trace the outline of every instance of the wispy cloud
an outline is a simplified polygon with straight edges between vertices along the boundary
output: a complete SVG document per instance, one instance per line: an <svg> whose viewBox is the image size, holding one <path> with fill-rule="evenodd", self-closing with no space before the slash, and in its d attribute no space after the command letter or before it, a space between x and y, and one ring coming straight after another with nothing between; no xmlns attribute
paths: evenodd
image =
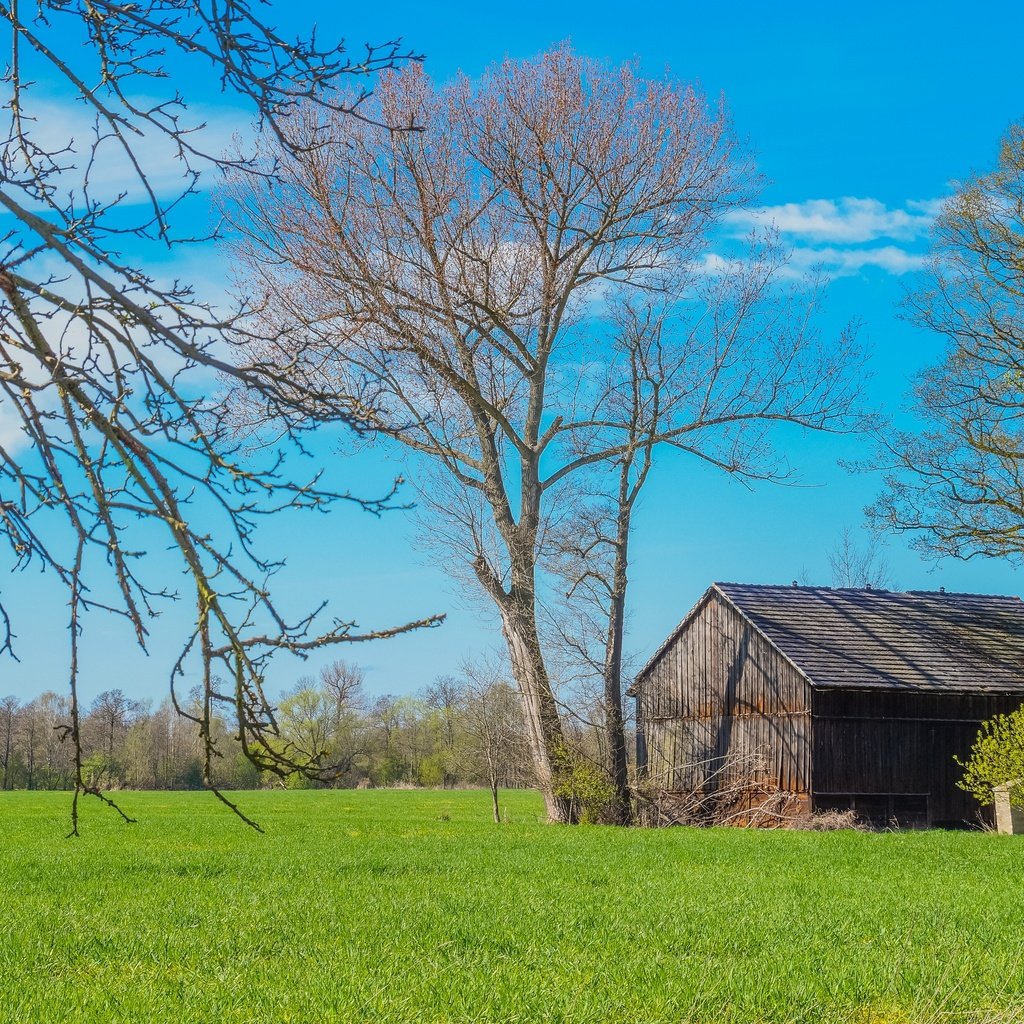
<svg viewBox="0 0 1024 1024"><path fill-rule="evenodd" d="M852 276L867 268L875 268L896 276L922 269L926 259L925 254L912 252L894 245L855 248L799 246L792 248L788 263L780 269L778 277L782 279L797 279L805 277L809 272L819 270L831 278ZM708 251L694 266L695 272L712 277L717 277L739 272L745 261Z"/></svg>
<svg viewBox="0 0 1024 1024"><path fill-rule="evenodd" d="M911 201L898 208L891 208L875 198L843 197L838 199L816 199L730 212L724 220L739 234L758 227L774 227L782 235L792 239L820 243L851 244L865 243L883 239L906 241L917 239L927 234L941 201L937 200Z"/></svg>
<svg viewBox="0 0 1024 1024"><path fill-rule="evenodd" d="M927 235L942 206L942 199L910 200L896 206L890 206L874 198L843 197L836 199L814 199L734 211L726 215L723 247L720 251L705 253L698 270L713 277L725 274L735 267L736 257L731 251L737 240L753 232L768 230L776 231L780 243L790 251L790 259L780 276L798 278L814 268L833 278L856 275L868 268L899 276L921 269L925 265Z"/></svg>
<svg viewBox="0 0 1024 1024"><path fill-rule="evenodd" d="M124 146L105 124L99 130L94 116L84 104L71 98L33 95L25 110L33 142L45 153L59 154L54 161L64 169L50 176L50 184L62 192L74 193L81 202L84 182L88 178L90 199L104 204L124 195L123 206L149 202L147 192ZM187 167L169 136L149 125L141 136L125 130L123 134L145 176L146 183L160 201L176 198L189 183ZM243 146L252 138L252 121L244 112L228 106L195 105L182 115L183 128L192 129L183 136L191 147L216 157L233 148L237 137ZM210 170L209 162L193 156L192 165L203 173L197 188L204 190L214 188L220 181ZM8 154L18 168L22 167L19 154L12 149ZM140 99L139 106L150 105Z"/></svg>
<svg viewBox="0 0 1024 1024"><path fill-rule="evenodd" d="M790 268L795 271L803 271L818 267L831 277L852 276L867 267L874 267L895 275L900 275L918 270L924 265L926 257L923 253L915 253L894 245L877 246L845 249L837 247L796 247L792 252Z"/></svg>

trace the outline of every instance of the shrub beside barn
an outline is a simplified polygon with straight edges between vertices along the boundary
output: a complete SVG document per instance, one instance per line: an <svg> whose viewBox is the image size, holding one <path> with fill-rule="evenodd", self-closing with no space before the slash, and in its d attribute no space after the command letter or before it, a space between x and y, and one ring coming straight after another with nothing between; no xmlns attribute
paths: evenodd
<svg viewBox="0 0 1024 1024"><path fill-rule="evenodd" d="M1015 597L964 594L715 583L640 671L629 693L636 698L638 765L653 787L670 793L748 786L750 791L781 790L807 811L851 810L876 823L894 821L905 826L965 827L980 822L978 801L955 785L961 773L953 757L967 757L982 720L1017 709L1024 701L1024 602Z"/></svg>

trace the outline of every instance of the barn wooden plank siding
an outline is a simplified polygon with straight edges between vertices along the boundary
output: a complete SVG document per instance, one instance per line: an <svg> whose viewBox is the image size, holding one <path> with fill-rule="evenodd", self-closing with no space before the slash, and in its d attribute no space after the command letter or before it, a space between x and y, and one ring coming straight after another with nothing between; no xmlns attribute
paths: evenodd
<svg viewBox="0 0 1024 1024"><path fill-rule="evenodd" d="M955 784L961 772L953 757L966 757L983 720L1019 707L1024 699L1024 604L1018 598L940 593L714 584L640 672L630 692L637 700L637 763L652 782L664 791L710 790L744 780L790 793L815 810L852 808L871 821L954 826L977 824L979 806Z"/></svg>
<svg viewBox="0 0 1024 1024"><path fill-rule="evenodd" d="M642 723L649 777L660 787L673 792L699 788L708 774L723 782L734 782L736 769L749 767L751 760L762 761L768 776L789 793L804 794L810 791L811 739L811 693L806 679L714 588L705 596L678 637L648 669L637 689L637 720Z"/></svg>

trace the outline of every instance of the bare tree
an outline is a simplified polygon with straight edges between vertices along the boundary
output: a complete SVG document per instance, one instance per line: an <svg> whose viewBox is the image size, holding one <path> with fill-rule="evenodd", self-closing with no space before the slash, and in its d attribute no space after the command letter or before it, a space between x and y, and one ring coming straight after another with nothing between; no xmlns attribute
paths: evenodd
<svg viewBox="0 0 1024 1024"><path fill-rule="evenodd" d="M858 544L853 532L847 527L828 556L832 577L832 585L836 587L869 588L887 589L893 586L891 568L884 555L878 535L870 532L863 544Z"/></svg>
<svg viewBox="0 0 1024 1024"><path fill-rule="evenodd" d="M176 596L143 558L153 530L162 531L184 570L195 606L196 624L172 675L180 680L188 658L198 657L204 695L197 714L176 703L203 736L207 782L216 747L211 729L219 707L229 709L246 754L265 771L286 772L299 768L278 751L272 707L262 691L266 657L281 649L299 653L321 645L402 631L357 635L351 622L320 623L315 611L289 616L274 603L266 582L276 565L253 548L255 522L286 507L321 509L343 495L318 484L315 474L292 476L283 453L297 431L290 369L252 359L237 313L152 268L155 256L217 238L220 229L193 231L200 207L191 199L201 184L229 167L254 166L243 157L224 159L222 134L208 132L170 81L209 84L241 103L286 153L295 149L287 118L300 102L353 120L361 116L362 91L340 96L337 84L397 64L408 57L393 42L351 61L340 44L321 47L314 38L283 39L263 19L259 5L243 0L167 3L163 0L0 3L0 16L10 28L10 59L4 76L8 130L0 138L0 420L0 530L15 566L40 565L55 575L69 593L71 721L67 728L77 763L72 833L77 833L78 794L102 795L81 774L78 638L87 612L98 608L124 617L142 646L161 603ZM241 448L216 386L217 377L230 381L271 412L285 436L261 462ZM329 417L355 426L366 419L358 397L312 394ZM0 607L0 651L12 652L11 603ZM225 689L213 681L216 664L230 681ZM363 504L379 512L387 497Z"/></svg>
<svg viewBox="0 0 1024 1024"><path fill-rule="evenodd" d="M553 535L554 569L566 582L575 631L559 625L558 636L602 681L601 711L608 769L620 809L610 815L623 821L629 808L622 687L630 540L634 511L660 452L677 452L699 459L749 485L756 481L785 482L795 475L779 436L783 427L832 432L859 429L868 420L856 411L862 381L855 326L848 326L839 338L823 337L815 325L824 289L816 279L786 284L787 258L772 235L751 238L747 252L721 273L708 276L687 263L653 289L631 290L611 301L612 350L602 387L596 392L590 420L610 420L619 426L622 448L578 487L582 489L571 515L563 515ZM589 438L581 436L578 443L584 452Z"/></svg>
<svg viewBox="0 0 1024 1024"><path fill-rule="evenodd" d="M613 350L599 308L611 292L661 294L664 278L697 261L716 217L751 195L751 166L737 150L723 110L710 110L699 92L671 81L643 81L632 66L613 69L576 57L564 46L523 64L507 60L474 84L463 78L437 90L416 67L384 76L374 98L373 118L390 124L420 123L424 133L396 135L363 123L305 113L296 119L311 144L293 158L275 149L267 158L284 164L274 182L242 180L237 190L249 213L239 254L266 296L261 334L278 333L278 344L260 349L265 358L317 366L317 385L372 396L373 427L434 467L419 476L424 503L437 513L435 536L449 539L499 613L514 676L523 698L537 777L551 819L564 821L569 806L556 795L558 766L566 741L538 624L538 606L545 593L538 563L557 507L583 473L627 457L631 474L647 442L625 403L611 403L601 381ZM809 387L821 399L845 349L817 364L798 346L774 338L794 374L821 372ZM683 436L696 428L680 414L659 423L659 439L687 446ZM715 349L731 353L727 338L709 329ZM833 375L836 410L849 388ZM754 406L772 400L768 393L751 397ZM732 364L709 360L712 373Z"/></svg>
<svg viewBox="0 0 1024 1024"><path fill-rule="evenodd" d="M20 770L21 782L28 789L66 788L73 780L72 760L59 740L59 727L67 719L68 707L67 699L51 691L45 691L21 706L13 717L13 732L11 758Z"/></svg>
<svg viewBox="0 0 1024 1024"><path fill-rule="evenodd" d="M117 735L125 733L144 707L141 703L126 696L120 688L101 692L93 701L89 714L97 727L99 744L103 752L109 757L113 757Z"/></svg>
<svg viewBox="0 0 1024 1024"><path fill-rule="evenodd" d="M342 660L336 660L321 669L319 676L320 685L331 697L339 711L362 709L365 702L363 688L365 681L365 672L361 667Z"/></svg>
<svg viewBox="0 0 1024 1024"><path fill-rule="evenodd" d="M499 786L509 777L511 765L527 755L521 699L515 689L501 674L494 660L485 658L470 662L464 662L461 669L464 685L462 692L464 709L463 722L468 752L477 763L480 775L485 779L491 794L493 820L500 825Z"/></svg>
<svg viewBox="0 0 1024 1024"><path fill-rule="evenodd" d="M932 251L927 284L907 301L910 320L944 338L948 346L943 362L923 372L916 383L914 411L925 426L920 433L900 432L889 438L882 453L888 472L885 491L869 512L877 524L915 535L915 545L930 555L969 558L979 555L1020 560L1024 553L1024 122L1012 125L1000 145L997 167L964 182L944 204L933 230Z"/></svg>
<svg viewBox="0 0 1024 1024"><path fill-rule="evenodd" d="M87 775L92 785L102 785L106 788L121 788L125 779L124 746L130 727L143 716L147 710L145 705L128 697L120 688L101 692L94 700L87 713L81 720L81 739L86 756Z"/></svg>

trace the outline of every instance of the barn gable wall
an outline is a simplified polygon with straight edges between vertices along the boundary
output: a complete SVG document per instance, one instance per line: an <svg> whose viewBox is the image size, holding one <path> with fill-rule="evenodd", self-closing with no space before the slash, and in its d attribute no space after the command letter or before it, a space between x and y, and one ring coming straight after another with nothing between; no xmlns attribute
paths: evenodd
<svg viewBox="0 0 1024 1024"><path fill-rule="evenodd" d="M636 684L640 760L653 784L667 791L686 791L749 775L752 765L757 768L755 781L803 796L810 793L811 697L808 681L716 590L711 590L688 622Z"/></svg>

